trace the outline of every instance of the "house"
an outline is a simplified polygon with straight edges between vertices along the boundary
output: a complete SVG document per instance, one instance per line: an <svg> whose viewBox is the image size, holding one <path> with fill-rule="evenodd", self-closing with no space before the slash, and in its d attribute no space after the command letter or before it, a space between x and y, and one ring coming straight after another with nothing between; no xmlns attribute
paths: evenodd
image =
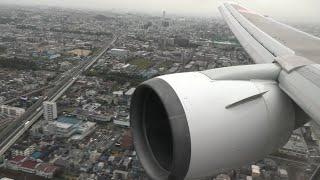
<svg viewBox="0 0 320 180"><path fill-rule="evenodd" d="M51 164L46 163L43 163L39 164L36 168L36 175L44 177L50 179L48 178L52 178L59 170L59 168L58 167Z"/></svg>
<svg viewBox="0 0 320 180"><path fill-rule="evenodd" d="M17 156L16 156L13 158L7 161L6 166L10 169L15 170L19 170L19 167L22 162L26 160L26 157L24 156L19 155Z"/></svg>
<svg viewBox="0 0 320 180"><path fill-rule="evenodd" d="M31 173L35 173L35 168L38 164L39 163L33 160L26 160L20 164L20 168L19 169L24 172Z"/></svg>

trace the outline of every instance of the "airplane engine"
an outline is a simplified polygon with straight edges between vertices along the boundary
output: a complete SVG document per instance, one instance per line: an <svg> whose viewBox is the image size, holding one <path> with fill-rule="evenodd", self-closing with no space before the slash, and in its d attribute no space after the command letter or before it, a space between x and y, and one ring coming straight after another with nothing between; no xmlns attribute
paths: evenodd
<svg viewBox="0 0 320 180"><path fill-rule="evenodd" d="M191 72L161 76L147 81L138 86L132 98L130 116L131 125L133 130L134 144L139 158L148 175L154 180L177 179L192 179L211 176L263 158L285 144L288 140L295 125L294 105L289 97L281 91L276 81L270 80L214 80L200 72Z"/></svg>

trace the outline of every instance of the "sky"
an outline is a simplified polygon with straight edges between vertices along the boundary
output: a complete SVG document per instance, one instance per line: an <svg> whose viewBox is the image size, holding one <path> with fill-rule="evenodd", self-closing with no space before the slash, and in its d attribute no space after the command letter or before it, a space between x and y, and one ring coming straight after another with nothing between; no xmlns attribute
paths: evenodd
<svg viewBox="0 0 320 180"><path fill-rule="evenodd" d="M178 14L194 16L202 16L211 17L219 15L217 8L221 1L222 0L0 0L0 3L25 5L44 5L86 9L108 10L112 9L124 11L135 11L147 13L152 13L161 15L163 10L166 10L167 14ZM263 14L282 19L288 19L290 20L295 19L301 21L305 20L312 21L320 21L320 0L234 0L240 3Z"/></svg>

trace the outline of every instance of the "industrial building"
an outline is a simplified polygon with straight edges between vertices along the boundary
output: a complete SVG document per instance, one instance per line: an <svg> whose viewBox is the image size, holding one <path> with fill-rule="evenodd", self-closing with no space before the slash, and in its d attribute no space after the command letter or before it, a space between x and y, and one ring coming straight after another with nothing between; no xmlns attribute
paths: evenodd
<svg viewBox="0 0 320 180"><path fill-rule="evenodd" d="M96 127L96 123L92 122L88 122L82 121L74 117L69 117L61 116L63 117L59 117L56 121L52 121L47 124L44 128L45 133L50 135L54 135L57 137L66 138L70 138L70 140L81 140L88 135L94 131Z"/></svg>
<svg viewBox="0 0 320 180"><path fill-rule="evenodd" d="M75 118L69 117L60 117L55 121L49 122L47 126L47 132L48 134L52 134L58 137L62 137L67 138L71 137L76 131L78 129L76 129L81 122Z"/></svg>

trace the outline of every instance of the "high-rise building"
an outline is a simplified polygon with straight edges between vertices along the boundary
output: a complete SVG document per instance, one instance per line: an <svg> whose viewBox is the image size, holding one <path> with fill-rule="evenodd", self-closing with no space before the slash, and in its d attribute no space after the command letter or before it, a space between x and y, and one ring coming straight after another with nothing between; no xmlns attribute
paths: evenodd
<svg viewBox="0 0 320 180"><path fill-rule="evenodd" d="M160 39L159 42L159 47L163 50L165 50L167 46L166 47L167 43L166 40L168 40L164 37Z"/></svg>
<svg viewBox="0 0 320 180"><path fill-rule="evenodd" d="M169 22L166 17L166 11L163 11L162 24L163 27L169 27L170 23L169 25Z"/></svg>
<svg viewBox="0 0 320 180"><path fill-rule="evenodd" d="M51 121L57 118L57 107L55 102L52 102L47 101L43 102L44 113L44 117L46 121Z"/></svg>

